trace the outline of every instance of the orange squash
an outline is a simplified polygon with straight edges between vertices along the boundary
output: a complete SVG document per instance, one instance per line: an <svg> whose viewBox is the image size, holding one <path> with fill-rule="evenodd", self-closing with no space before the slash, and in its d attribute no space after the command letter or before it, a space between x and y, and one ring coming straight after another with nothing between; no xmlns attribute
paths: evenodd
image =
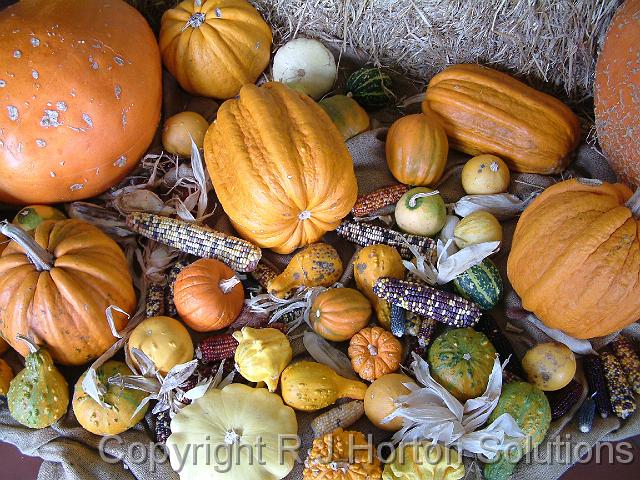
<svg viewBox="0 0 640 480"><path fill-rule="evenodd" d="M380 327L372 327L363 329L351 338L348 350L348 355L351 360L354 371L364 380L373 381L387 374L392 373L399 369L402 355L402 346L399 341L389 332Z"/></svg>
<svg viewBox="0 0 640 480"><path fill-rule="evenodd" d="M357 290L349 288L333 288L320 293L313 301L310 314L313 329L325 339L338 342L348 340L357 332L368 325L373 310L368 299Z"/></svg>
<svg viewBox="0 0 640 480"><path fill-rule="evenodd" d="M109 348L115 341L105 317L105 309L112 304L131 314L136 306L136 297L125 256L119 246L96 227L79 220L63 220L56 222L42 222L34 231L34 238L18 226L2 225L3 232L14 240L6 248L0 257L0 334L23 356L29 352L26 343L16 340L16 335L28 336L35 342L45 347L57 363L68 365L82 365L96 358ZM125 316L115 313L115 326L119 331L128 323Z"/></svg>
<svg viewBox="0 0 640 480"><path fill-rule="evenodd" d="M370 119L368 113L352 98L345 95L336 95L319 101L319 105L326 111L342 135L345 141L369 129L370 127Z"/></svg>
<svg viewBox="0 0 640 480"><path fill-rule="evenodd" d="M473 155L494 154L505 160L513 171L547 174L558 173L568 165L571 153L580 142L580 124L575 114L565 105L555 98L534 89L506 74L493 69L473 64L462 64L449 67L431 79L422 106L424 111L432 110L441 117L451 148Z"/></svg>
<svg viewBox="0 0 640 480"><path fill-rule="evenodd" d="M214 259L201 259L184 268L177 277L174 287L174 303L180 316L187 325L196 331L205 332L223 329L232 323L239 315L244 303L244 290L234 271L222 262Z"/></svg>
<svg viewBox="0 0 640 480"><path fill-rule="evenodd" d="M276 253L290 253L300 247L316 242L327 232L335 229L352 208L357 198L357 186L352 160L339 131L325 112L310 97L292 90L280 83L271 82L259 88L254 85L244 85L238 98L226 101L219 109L216 122L207 130L204 147L206 163L219 201L240 235L261 247L273 249Z"/></svg>
<svg viewBox="0 0 640 480"><path fill-rule="evenodd" d="M573 179L553 185L536 198L523 213L517 225L508 262L508 277L516 292L521 297L524 308L536 314L547 326L559 329L574 337L584 339L602 336L615 332L638 320L640 309L640 208L640 190L632 199L630 190L622 184L610 184L592 185Z"/></svg>
<svg viewBox="0 0 640 480"><path fill-rule="evenodd" d="M417 186L431 186L436 184L442 176L446 165L448 152L448 142L446 133L439 119L432 113L428 112L420 114L409 115L401 118L392 125L388 132L386 142L386 158L389 169L395 178L402 183Z"/></svg>
<svg viewBox="0 0 640 480"><path fill-rule="evenodd" d="M190 0L179 3L175 8L166 11L162 17L159 41L164 65L173 74L184 89L193 94L222 99L226 99L236 95L244 84L254 83L269 63L271 50L272 36L270 27L251 4L244 0L203 0L198 2Z"/></svg>
<svg viewBox="0 0 640 480"><path fill-rule="evenodd" d="M594 90L595 112L595 123L599 142L609 162L618 175L619 179L631 185L640 186L640 96L637 89L640 84L640 0L627 0L617 12L611 21L604 45L597 60Z"/></svg>
<svg viewBox="0 0 640 480"><path fill-rule="evenodd" d="M96 196L111 187L133 170L153 139L160 116L162 85L159 49L153 33L144 18L132 7L122 0L60 0L18 2L0 11L0 92L2 99L0 146L0 202L30 204L66 202Z"/></svg>

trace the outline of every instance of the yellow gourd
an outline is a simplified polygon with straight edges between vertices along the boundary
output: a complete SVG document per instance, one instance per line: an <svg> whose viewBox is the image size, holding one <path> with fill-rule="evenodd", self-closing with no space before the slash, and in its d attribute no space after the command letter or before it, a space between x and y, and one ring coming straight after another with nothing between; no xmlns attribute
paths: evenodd
<svg viewBox="0 0 640 480"><path fill-rule="evenodd" d="M522 365L528 377L528 380L540 389L544 391L553 391L561 389L571 382L576 372L576 361L574 353L565 345L557 342L545 342L537 345L527 351L522 361Z"/></svg>
<svg viewBox="0 0 640 480"><path fill-rule="evenodd" d="M465 165L461 174L461 180L463 188L467 194L494 194L507 192L510 184L510 172L505 162L500 158L494 155L488 154L483 154L471 158Z"/></svg>
<svg viewBox="0 0 640 480"><path fill-rule="evenodd" d="M329 287L340 279L343 272L343 266L337 251L330 245L323 243L316 243L295 254L284 271L269 282L268 287L269 293L284 299L291 291L301 286L310 287L322 286Z"/></svg>
<svg viewBox="0 0 640 480"><path fill-rule="evenodd" d="M10 382L14 377L13 371L6 361L0 358L0 396L6 396L9 389Z"/></svg>
<svg viewBox="0 0 640 480"><path fill-rule="evenodd" d="M256 382L265 382L270 392L274 392L277 388L280 375L287 365L292 361L292 349L286 336L278 330L271 328L256 329L249 327L245 327L240 331L233 332L233 336L239 343L235 353L235 363L240 374L249 381Z"/></svg>
<svg viewBox="0 0 640 480"><path fill-rule="evenodd" d="M498 220L491 213L484 211L476 211L463 218L456 226L454 230L454 240L458 248L462 249L472 245L487 242L502 241L503 236L502 227Z"/></svg>
<svg viewBox="0 0 640 480"><path fill-rule="evenodd" d="M347 379L338 375L329 367L323 364L307 361L301 361L288 366L282 374L281 381L282 396L286 404L297 410L306 411L316 411L331 405L341 398L349 398L363 400L368 386L361 382Z"/></svg>
<svg viewBox="0 0 640 480"><path fill-rule="evenodd" d="M402 448L402 452L396 451L392 461L386 464L382 476L383 480L458 480L464 477L465 471L464 465L458 452L447 448L439 444L429 441L417 443L402 444L397 448Z"/></svg>

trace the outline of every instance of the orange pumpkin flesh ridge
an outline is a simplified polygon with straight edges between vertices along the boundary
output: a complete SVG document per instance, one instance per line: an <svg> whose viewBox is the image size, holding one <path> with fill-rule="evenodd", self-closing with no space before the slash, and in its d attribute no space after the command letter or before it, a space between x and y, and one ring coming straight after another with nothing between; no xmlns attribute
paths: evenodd
<svg viewBox="0 0 640 480"><path fill-rule="evenodd" d="M638 320L640 315L640 221L632 215L632 203L637 206L640 202L640 192L630 202L631 190L621 184L586 185L574 179L559 183L547 189L529 205L521 217L516 228L508 261L508 277L522 301L524 308L536 314L547 326L559 329L574 337L584 339L606 335L617 331Z"/></svg>

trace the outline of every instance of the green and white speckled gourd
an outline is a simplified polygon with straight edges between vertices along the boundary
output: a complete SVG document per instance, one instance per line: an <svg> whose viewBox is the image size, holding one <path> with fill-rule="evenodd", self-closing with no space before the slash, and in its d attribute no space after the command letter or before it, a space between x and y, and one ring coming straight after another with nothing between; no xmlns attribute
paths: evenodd
<svg viewBox="0 0 640 480"><path fill-rule="evenodd" d="M46 350L40 348L31 340L22 336L17 337L27 343L30 352L25 358L25 368L11 381L7 397L10 412L14 419L25 426L33 428L43 428L51 425L59 419L66 413L69 402L68 384L63 376L54 365L52 358Z"/></svg>

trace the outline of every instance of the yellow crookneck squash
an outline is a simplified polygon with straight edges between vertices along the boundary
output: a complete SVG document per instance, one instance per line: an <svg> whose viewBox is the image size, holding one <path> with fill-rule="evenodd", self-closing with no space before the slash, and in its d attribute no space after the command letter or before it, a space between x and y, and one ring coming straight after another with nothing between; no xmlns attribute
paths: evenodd
<svg viewBox="0 0 640 480"><path fill-rule="evenodd" d="M334 230L355 204L357 196L357 184L351 157L340 133L325 111L308 96L290 89L281 83L272 82L259 87L245 84L237 98L226 101L219 109L216 122L207 131L204 146L205 158L215 191L222 206L240 235L263 248L269 248L278 253L290 253L298 248L318 241L326 232Z"/></svg>

